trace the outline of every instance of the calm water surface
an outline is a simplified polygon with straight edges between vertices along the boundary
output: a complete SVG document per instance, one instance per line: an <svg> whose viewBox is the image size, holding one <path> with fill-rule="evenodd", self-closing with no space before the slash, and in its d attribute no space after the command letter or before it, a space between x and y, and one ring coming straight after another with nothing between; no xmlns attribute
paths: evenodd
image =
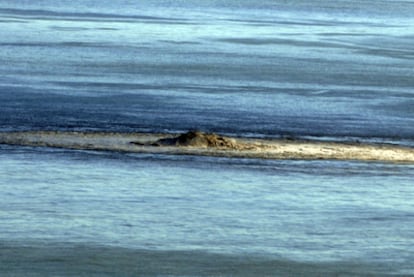
<svg viewBox="0 0 414 277"><path fill-rule="evenodd" d="M414 145L414 1L408 1L282 1L139 1L49 1L2 0L0 4L0 131L21 130L85 130L139 132L179 132L194 128L239 136L258 137L311 137L325 139L380 141ZM193 276L299 276L414 274L414 181L413 165L327 161L271 161L159 155L135 155L6 146L0 147L0 275L11 276Z"/></svg>
<svg viewBox="0 0 414 277"><path fill-rule="evenodd" d="M99 246L114 259L142 260L147 255L154 255L147 264L157 268L157 264L168 263L169 251L177 251L178 267L183 269L191 265L186 254L199 259L201 275L216 265L203 266L203 262L222 259L205 254L225 255L229 262L220 266L225 269L243 259L253 259L252 268L262 268L264 274L276 273L281 263L291 264L300 263L296 274L318 269L362 273L412 273L414 214L412 181L414 176L413 166L371 163L339 162L265 161L200 157L136 155L11 147L2 147L0 177L3 197L0 209L2 235L0 243L7 249L12 248L16 256L14 263L7 260L10 255L4 256L5 272L17 264L24 267L31 261L34 265L50 262L49 251L55 252L56 263L72 260L91 271L83 255ZM155 272L139 266L134 273L149 274ZM109 258L92 253L98 261ZM63 270L52 262L48 268ZM260 264L272 261L270 269ZM30 255L34 250L37 254L34 260ZM135 250L130 256L123 252ZM186 273L175 268L179 275Z"/></svg>

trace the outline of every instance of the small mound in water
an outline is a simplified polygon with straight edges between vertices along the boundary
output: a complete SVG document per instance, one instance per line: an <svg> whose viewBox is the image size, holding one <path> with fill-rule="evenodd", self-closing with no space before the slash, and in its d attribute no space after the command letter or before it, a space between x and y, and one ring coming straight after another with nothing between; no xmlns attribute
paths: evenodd
<svg viewBox="0 0 414 277"><path fill-rule="evenodd" d="M202 147L207 147L228 148L233 149L237 148L236 145L236 141L233 139L223 137L213 133L206 133L198 131L190 131L180 135L174 138L167 138L161 139L151 145L156 146L179 146Z"/></svg>

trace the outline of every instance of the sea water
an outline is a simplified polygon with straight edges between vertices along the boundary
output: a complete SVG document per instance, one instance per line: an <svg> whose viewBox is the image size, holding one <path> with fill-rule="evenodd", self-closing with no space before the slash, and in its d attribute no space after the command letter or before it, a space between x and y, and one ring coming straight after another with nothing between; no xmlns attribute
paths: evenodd
<svg viewBox="0 0 414 277"><path fill-rule="evenodd" d="M75 130L133 132L179 132L194 129L244 137L286 137L373 141L412 145L414 134L414 46L414 1L259 1L117 1L5 1L0 2L0 131L23 130ZM120 276L233 276L413 274L414 244L414 170L413 165L332 161L275 161L83 151L9 146L3 145L0 149L0 274L7 276L105 275Z"/></svg>

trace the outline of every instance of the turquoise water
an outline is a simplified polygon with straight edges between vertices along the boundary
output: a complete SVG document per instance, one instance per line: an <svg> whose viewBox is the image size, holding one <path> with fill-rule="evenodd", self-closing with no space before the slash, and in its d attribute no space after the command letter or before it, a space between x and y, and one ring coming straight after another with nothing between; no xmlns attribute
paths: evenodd
<svg viewBox="0 0 414 277"><path fill-rule="evenodd" d="M141 260L146 255L154 255L154 259L147 263L155 268L168 261L170 251L177 251L177 264L189 266L186 254L200 260L199 272L207 272L215 263L209 255L224 255L230 263L253 258L254 267L266 262L300 264L297 273L310 268L321 270L342 270L346 272L413 273L412 260L414 256L412 239L414 232L413 167L409 165L322 161L270 161L178 156L160 156L6 147L2 147L0 174L0 184L2 192L1 215L1 244L17 249L21 258L31 252L22 246L34 248L40 256L38 263L46 262L41 257L52 251L59 262L59 255L82 256L83 248L98 260L112 259L94 252L97 246L114 255L113 260L132 250L131 259ZM3 271L11 267L14 263L6 263L3 256ZM87 269L91 264L83 264L79 257L80 268ZM203 267L203 260L211 263L210 267ZM263 271L271 270L277 272L277 267L273 266ZM216 265L227 269L226 263ZM146 269L142 267L138 272L144 274ZM15 262L25 262L16 257ZM178 269L178 276L185 274Z"/></svg>

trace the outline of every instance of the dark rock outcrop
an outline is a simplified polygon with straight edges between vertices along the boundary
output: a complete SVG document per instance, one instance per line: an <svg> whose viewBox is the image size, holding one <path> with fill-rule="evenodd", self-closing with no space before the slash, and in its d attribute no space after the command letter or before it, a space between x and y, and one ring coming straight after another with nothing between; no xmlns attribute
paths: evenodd
<svg viewBox="0 0 414 277"><path fill-rule="evenodd" d="M190 131L177 137L176 140L175 145L182 146L206 147L218 147L235 148L235 141L232 139L223 137L213 133L205 133L197 131Z"/></svg>
<svg viewBox="0 0 414 277"><path fill-rule="evenodd" d="M151 144L153 146L175 146L198 147L204 147L229 148L233 149L236 148L236 143L234 139L223 137L213 133L206 133L198 131L189 131L188 133L181 134L176 137L159 139L159 140Z"/></svg>

